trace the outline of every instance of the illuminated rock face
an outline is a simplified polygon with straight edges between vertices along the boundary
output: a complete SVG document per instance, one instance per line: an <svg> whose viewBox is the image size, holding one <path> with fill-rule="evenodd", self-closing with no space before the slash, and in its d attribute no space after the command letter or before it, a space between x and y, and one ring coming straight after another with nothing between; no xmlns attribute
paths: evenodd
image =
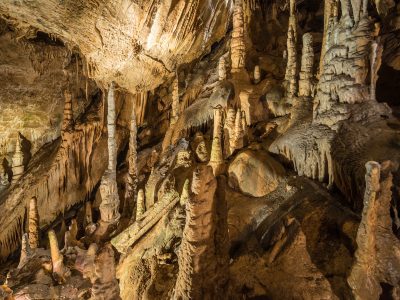
<svg viewBox="0 0 400 300"><path fill-rule="evenodd" d="M15 1L3 0L0 5L0 80L0 153L0 298L23 299L359 299L400 298L399 246L400 219L399 186L400 146L397 89L386 104L381 92L396 74L400 12L395 2L354 0L298 1L189 0L57 1L53 0ZM315 54L321 53L321 62Z"/></svg>
<svg viewBox="0 0 400 300"><path fill-rule="evenodd" d="M2 1L0 8L0 13L24 22L33 27L56 36L72 45L77 46L86 58L86 66L89 76L107 85L114 81L119 85L135 93L139 90L150 90L161 84L165 76L173 76L174 69L178 65L189 62L207 51L209 46L224 36L227 24L221 21L229 16L229 2L222 0L193 1L189 3L185 0L174 1L168 0L155 3L151 1L87 1L80 6L74 3L43 0L34 3L7 1Z"/></svg>

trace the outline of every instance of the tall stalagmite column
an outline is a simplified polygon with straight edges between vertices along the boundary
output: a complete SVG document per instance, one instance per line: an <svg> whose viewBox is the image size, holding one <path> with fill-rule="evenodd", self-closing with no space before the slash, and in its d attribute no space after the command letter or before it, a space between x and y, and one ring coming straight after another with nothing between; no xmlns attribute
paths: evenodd
<svg viewBox="0 0 400 300"><path fill-rule="evenodd" d="M135 194L136 196L138 170L137 161L137 129L136 116L135 105L133 102L132 109L130 127L129 147L128 158L128 171L126 184L125 197L125 201L124 208L125 212L133 212Z"/></svg>
<svg viewBox="0 0 400 300"><path fill-rule="evenodd" d="M235 0L233 15L233 27L231 43L231 61L232 65L231 68L231 73L237 73L245 67L246 51L245 43L244 38L244 23L243 4L243 0Z"/></svg>
<svg viewBox="0 0 400 300"><path fill-rule="evenodd" d="M378 72L380 68L382 61L383 47L377 41L373 41L371 45L371 69L370 96L372 100L376 100L376 86L378 78Z"/></svg>
<svg viewBox="0 0 400 300"><path fill-rule="evenodd" d="M102 201L100 205L101 220L106 223L115 223L120 219L119 208L119 198L116 179L116 166L117 162L116 155L116 140L115 136L116 124L115 105L114 88L114 84L112 83L109 90L107 99L108 109L107 118L108 140L108 168L105 172L101 180L100 191Z"/></svg>
<svg viewBox="0 0 400 300"><path fill-rule="evenodd" d="M303 46L301 64L301 70L299 76L299 96L311 97L313 89L313 72L314 60L313 41L312 36L309 32L303 35Z"/></svg>
<svg viewBox="0 0 400 300"><path fill-rule="evenodd" d="M12 183L16 182L20 179L24 172L24 167L23 162L24 158L22 150L20 133L18 133L17 136L17 140L16 145L15 152L12 158L12 172L13 174L12 179Z"/></svg>
<svg viewBox="0 0 400 300"><path fill-rule="evenodd" d="M287 51L288 55L285 76L285 82L287 93L289 99L295 96L297 92L297 81L298 65L296 45L297 43L297 20L295 12L295 0L290 0L290 13L288 30L287 43Z"/></svg>
<svg viewBox="0 0 400 300"><path fill-rule="evenodd" d="M31 249L35 249L39 247L39 216L36 197L32 197L29 203L28 224L28 233L29 245Z"/></svg>
<svg viewBox="0 0 400 300"><path fill-rule="evenodd" d="M173 299L214 299L210 296L217 283L212 280L217 271L217 259L215 256L215 243L214 236L216 228L215 195L217 186L217 182L210 168L206 166L201 166L193 173L192 190L192 194L189 198L186 204L186 222L183 233L182 242L179 250L178 257L179 271L174 291Z"/></svg>

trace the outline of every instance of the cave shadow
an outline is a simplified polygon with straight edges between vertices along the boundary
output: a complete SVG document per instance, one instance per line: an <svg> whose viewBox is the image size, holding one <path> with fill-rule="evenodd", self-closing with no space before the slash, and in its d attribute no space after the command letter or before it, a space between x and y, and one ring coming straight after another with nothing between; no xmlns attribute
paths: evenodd
<svg viewBox="0 0 400 300"><path fill-rule="evenodd" d="M19 134L19 135L21 139L21 146L23 154L23 164L25 167L26 170L28 164L30 161L32 157L31 151L32 147L32 143L24 136L20 133Z"/></svg>

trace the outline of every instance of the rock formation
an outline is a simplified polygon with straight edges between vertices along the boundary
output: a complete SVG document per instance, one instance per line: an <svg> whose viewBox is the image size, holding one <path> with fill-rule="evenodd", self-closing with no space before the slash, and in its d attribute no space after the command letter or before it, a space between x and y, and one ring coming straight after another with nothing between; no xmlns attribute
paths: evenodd
<svg viewBox="0 0 400 300"><path fill-rule="evenodd" d="M36 197L32 197L29 203L28 212L28 232L29 246L31 249L35 249L39 247L39 229L40 231L39 222L39 216Z"/></svg>
<svg viewBox="0 0 400 300"><path fill-rule="evenodd" d="M54 277L57 282L61 283L66 281L66 280L70 275L70 271L64 264L64 258L60 251L58 244L57 238L55 233L52 229L48 232L48 236L49 242L51 255L52 267L52 272Z"/></svg>
<svg viewBox="0 0 400 300"><path fill-rule="evenodd" d="M244 35L245 35L244 15L243 10L243 0L234 0L233 19L233 27L231 43L230 47L231 49L231 73L236 73L240 71L245 67L246 59L246 48Z"/></svg>
<svg viewBox="0 0 400 300"><path fill-rule="evenodd" d="M15 150L14 154L12 158L12 174L13 174L11 183L14 184L21 178L24 172L25 168L23 163L24 159L24 155L22 151L21 140L20 133L18 133L16 143Z"/></svg>
<svg viewBox="0 0 400 300"><path fill-rule="evenodd" d="M43 0L29 1L2 0L0 4L0 262L0 299L368 299L398 299L400 294L399 250L400 222L399 185L400 145L399 92L397 83L400 79L400 4L393 0L264 1L260 0L70 1Z"/></svg>
<svg viewBox="0 0 400 300"><path fill-rule="evenodd" d="M299 96L308 97L313 96L314 86L314 79L313 81L314 73L313 67L314 65L314 58L313 43L312 36L309 32L303 35L303 46L301 62L301 69L299 75Z"/></svg>
<svg viewBox="0 0 400 300"><path fill-rule="evenodd" d="M117 162L116 151L116 139L115 135L116 125L114 84L111 84L108 94L107 101L107 122L108 144L108 166L101 180L100 190L102 201L100 206L101 220L106 223L112 224L117 223L120 217L119 208L119 198L116 179L116 166Z"/></svg>

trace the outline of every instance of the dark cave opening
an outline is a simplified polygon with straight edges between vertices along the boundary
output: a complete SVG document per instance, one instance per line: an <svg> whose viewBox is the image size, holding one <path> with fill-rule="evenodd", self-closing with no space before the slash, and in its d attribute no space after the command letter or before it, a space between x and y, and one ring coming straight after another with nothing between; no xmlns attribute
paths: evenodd
<svg viewBox="0 0 400 300"><path fill-rule="evenodd" d="M384 63L383 63L378 73L379 77L377 82L376 95L378 102L385 102L393 109L393 113L398 117L400 116L400 96L399 89L400 75L400 71L393 68Z"/></svg>

